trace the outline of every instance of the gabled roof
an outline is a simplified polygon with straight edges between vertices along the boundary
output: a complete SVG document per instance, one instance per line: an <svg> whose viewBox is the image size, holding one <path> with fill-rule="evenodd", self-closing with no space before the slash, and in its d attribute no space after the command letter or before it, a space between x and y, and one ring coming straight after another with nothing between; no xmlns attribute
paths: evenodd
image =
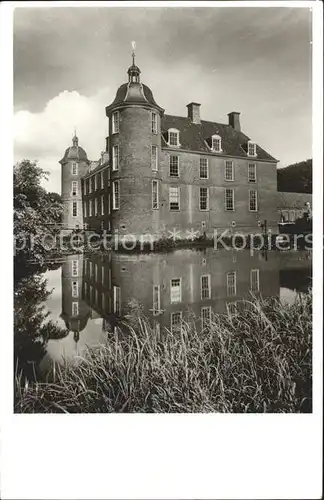
<svg viewBox="0 0 324 500"><path fill-rule="evenodd" d="M164 140L162 140L162 147L168 147L167 142L167 131L170 127L180 130L180 149L188 150L194 152L211 153L208 143L213 135L219 135L222 140L222 153L218 153L221 157L223 155L230 156L248 158L247 151L247 142L251 139L243 133L235 130L230 125L201 120L201 124L194 124L189 118L170 115L164 115L161 122L162 134ZM256 146L257 157L254 159L275 162L279 162L257 144Z"/></svg>

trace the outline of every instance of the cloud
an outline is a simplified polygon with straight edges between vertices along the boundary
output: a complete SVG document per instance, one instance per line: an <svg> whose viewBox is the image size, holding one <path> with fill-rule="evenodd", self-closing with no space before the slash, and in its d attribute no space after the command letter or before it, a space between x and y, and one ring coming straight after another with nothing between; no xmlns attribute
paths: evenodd
<svg viewBox="0 0 324 500"><path fill-rule="evenodd" d="M104 113L105 104L112 99L107 88L95 96L88 98L75 91L64 91L49 101L41 113L32 113L26 110L18 111L14 117L15 145L14 150L15 163L25 158L32 160L38 160L40 166L50 173L50 178L45 187L50 190L60 192L60 171L61 167L58 162L63 157L65 149L70 145L73 133L76 127L80 145L87 151L89 159L99 159L100 151L104 149L105 143L104 139L107 134L107 119Z"/></svg>

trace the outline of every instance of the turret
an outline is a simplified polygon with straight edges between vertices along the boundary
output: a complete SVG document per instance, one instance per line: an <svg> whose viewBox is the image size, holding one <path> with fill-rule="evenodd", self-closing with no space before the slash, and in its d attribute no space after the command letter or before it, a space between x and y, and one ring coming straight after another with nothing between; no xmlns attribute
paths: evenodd
<svg viewBox="0 0 324 500"><path fill-rule="evenodd" d="M161 136L160 121L164 111L155 101L151 90L141 82L140 76L141 72L139 68L135 63L135 53L133 50L132 63L127 72L128 76L128 82L121 85L117 91L115 99L106 109L106 115L109 120L109 155L112 159L111 170L111 198L112 230L122 233L135 235L151 233L152 229L157 230L160 223L159 204L159 197L161 177L159 170L159 159L161 152Z"/></svg>
<svg viewBox="0 0 324 500"><path fill-rule="evenodd" d="M63 227L64 231L69 232L78 228L83 229L83 212L81 186L81 179L87 171L90 163L87 157L85 150L79 146L78 139L75 133L72 139L72 146L67 148L63 157L60 161L61 167L61 193L64 206L63 223Z"/></svg>

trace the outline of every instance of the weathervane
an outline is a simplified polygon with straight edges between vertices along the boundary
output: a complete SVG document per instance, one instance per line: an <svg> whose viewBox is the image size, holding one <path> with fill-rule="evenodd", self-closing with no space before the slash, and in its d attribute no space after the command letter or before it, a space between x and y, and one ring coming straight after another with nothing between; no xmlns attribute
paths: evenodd
<svg viewBox="0 0 324 500"><path fill-rule="evenodd" d="M133 41L131 43L133 51L132 52L133 65L135 65L135 55L136 43L137 42Z"/></svg>

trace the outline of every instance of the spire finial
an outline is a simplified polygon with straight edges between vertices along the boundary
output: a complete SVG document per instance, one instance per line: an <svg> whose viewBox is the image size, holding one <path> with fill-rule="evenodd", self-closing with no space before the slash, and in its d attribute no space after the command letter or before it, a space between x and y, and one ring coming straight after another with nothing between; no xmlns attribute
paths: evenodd
<svg viewBox="0 0 324 500"><path fill-rule="evenodd" d="M132 49L132 63L134 67L135 64L135 56L136 42L134 41L131 42L132 47L133 51Z"/></svg>

